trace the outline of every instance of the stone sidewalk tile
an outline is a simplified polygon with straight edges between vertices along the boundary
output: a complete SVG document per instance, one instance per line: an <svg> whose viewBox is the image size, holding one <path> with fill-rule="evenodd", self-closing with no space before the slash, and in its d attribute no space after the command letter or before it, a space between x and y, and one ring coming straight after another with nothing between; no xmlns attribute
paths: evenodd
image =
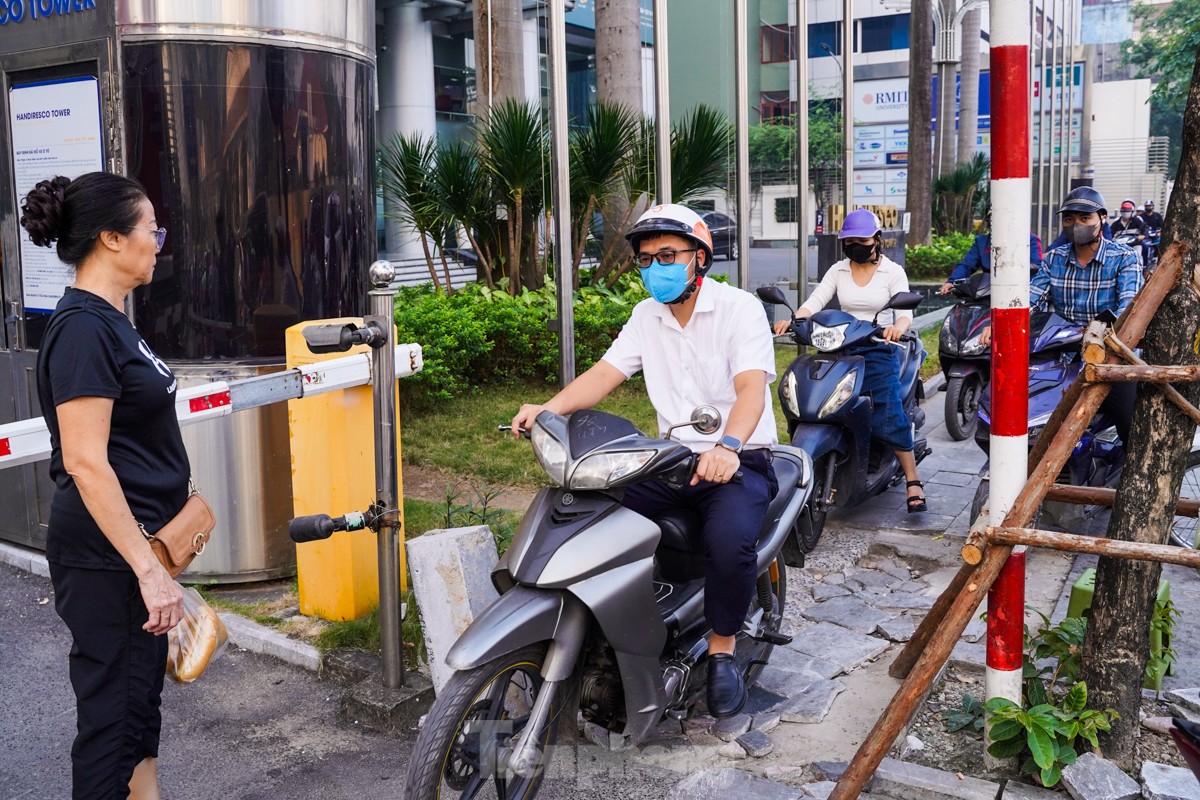
<svg viewBox="0 0 1200 800"><path fill-rule="evenodd" d="M740 770L726 767L699 771L686 776L667 794L667 800L691 800L722 797L761 800L799 800L803 796L800 789L764 779Z"/></svg>
<svg viewBox="0 0 1200 800"><path fill-rule="evenodd" d="M1168 701L1176 704L1194 713L1200 713L1200 688L1190 688L1167 691L1164 695L1164 699Z"/></svg>
<svg viewBox="0 0 1200 800"><path fill-rule="evenodd" d="M868 786L870 792L874 795L882 795L893 800L995 800L1000 790L999 784L970 777L959 778L957 774L920 765L908 763L885 757Z"/></svg>
<svg viewBox="0 0 1200 800"><path fill-rule="evenodd" d="M894 619L880 623L877 627L878 632L887 639L893 642L906 642L910 640L916 629L916 624L913 618L909 616L901 616Z"/></svg>
<svg viewBox="0 0 1200 800"><path fill-rule="evenodd" d="M1114 763L1092 753L1088 752L1080 756L1076 762L1064 768L1062 772L1062 783L1075 800L1134 800L1141 797L1141 788L1138 783L1127 775Z"/></svg>
<svg viewBox="0 0 1200 800"><path fill-rule="evenodd" d="M1063 800L1064 794L1044 788L1022 783L1010 779L1005 785L1000 800Z"/></svg>
<svg viewBox="0 0 1200 800"><path fill-rule="evenodd" d="M798 630L794 639L787 647L800 653L824 660L837 666L840 673L847 673L882 654L891 646L889 642L878 638L859 634L837 625L826 622L819 622Z"/></svg>
<svg viewBox="0 0 1200 800"><path fill-rule="evenodd" d="M717 754L722 757L732 760L743 760L747 758L748 754L745 748L736 740L725 743L717 749Z"/></svg>
<svg viewBox="0 0 1200 800"><path fill-rule="evenodd" d="M832 598L849 596L852 592L840 584L818 583L813 586L812 591L812 596L815 602L820 602Z"/></svg>
<svg viewBox="0 0 1200 800"><path fill-rule="evenodd" d="M804 691L814 684L824 679L821 675L814 672L794 672L789 670L777 668L772 664L768 664L756 679L755 684L763 689L776 695L780 695L786 698Z"/></svg>
<svg viewBox="0 0 1200 800"><path fill-rule="evenodd" d="M969 473L944 470L940 470L924 481L928 483L960 487L971 487L972 492L979 479L977 472L973 471Z"/></svg>
<svg viewBox="0 0 1200 800"><path fill-rule="evenodd" d="M800 694L794 696L779 709L782 722L812 724L821 722L828 714L837 695L846 689L845 683L839 680L817 682Z"/></svg>
<svg viewBox="0 0 1200 800"><path fill-rule="evenodd" d="M841 673L839 666L821 658L808 655L788 647L776 647L772 650L769 662L770 666L787 671L804 675L815 672L820 678L829 679Z"/></svg>
<svg viewBox="0 0 1200 800"><path fill-rule="evenodd" d="M1171 766L1149 761L1143 763L1141 772L1142 796L1148 800L1200 800L1200 782L1190 769Z"/></svg>
<svg viewBox="0 0 1200 800"><path fill-rule="evenodd" d="M781 721L781 715L776 711L765 711L754 715L752 720L751 729L765 733L769 732L780 725Z"/></svg>
<svg viewBox="0 0 1200 800"><path fill-rule="evenodd" d="M897 583L909 579L907 572L903 578L898 578L885 572L869 569L859 569L847 574L847 584L852 585L856 582L864 589L870 588L889 589Z"/></svg>
<svg viewBox="0 0 1200 800"><path fill-rule="evenodd" d="M746 754L753 758L763 758L775 750L775 742L765 733L758 730L751 730L736 738L735 742L743 748Z"/></svg>
<svg viewBox="0 0 1200 800"><path fill-rule="evenodd" d="M814 761L811 765L818 776L829 782L834 782L839 781L848 768L848 762L836 761Z"/></svg>
<svg viewBox="0 0 1200 800"><path fill-rule="evenodd" d="M894 617L895 615L877 609L869 605L859 598L851 596L833 598L805 609L800 613L806 618L815 622L828 622L859 633L868 634L875 630L878 624ZM853 579L848 579L848 585L854 583Z"/></svg>
<svg viewBox="0 0 1200 800"><path fill-rule="evenodd" d="M804 793L800 796L806 800L813 797L813 800L828 800L828 798L836 786L835 782L827 780L808 784L802 787Z"/></svg>
<svg viewBox="0 0 1200 800"><path fill-rule="evenodd" d="M742 713L734 716L717 720L710 730L712 734L723 741L730 742L750 730L752 719L750 715Z"/></svg>
<svg viewBox="0 0 1200 800"><path fill-rule="evenodd" d="M954 647L948 660L951 665L967 671L980 672L984 670L986 662L986 647L984 643L971 643L960 640Z"/></svg>
<svg viewBox="0 0 1200 800"><path fill-rule="evenodd" d="M923 593L906 593L892 592L873 602L876 608L891 610L895 609L902 610L929 610L933 605L936 599Z"/></svg>

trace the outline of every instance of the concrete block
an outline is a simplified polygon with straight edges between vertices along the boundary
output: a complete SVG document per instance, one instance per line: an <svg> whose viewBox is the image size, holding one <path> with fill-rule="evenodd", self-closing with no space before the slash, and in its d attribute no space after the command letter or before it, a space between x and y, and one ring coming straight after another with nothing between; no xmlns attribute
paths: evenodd
<svg viewBox="0 0 1200 800"><path fill-rule="evenodd" d="M1087 751L1075 763L1064 768L1062 774L1062 783L1074 800L1132 800L1141 796L1141 791L1138 782L1129 777L1114 763Z"/></svg>
<svg viewBox="0 0 1200 800"><path fill-rule="evenodd" d="M405 675L405 685L397 689L390 689L383 686L376 675L355 685L342 694L338 715L339 719L346 724L357 725L379 732L393 734L415 730L421 717L427 713L434 700L434 692L431 682L421 674L409 671Z"/></svg>
<svg viewBox="0 0 1200 800"><path fill-rule="evenodd" d="M1142 795L1147 800L1200 800L1200 783L1190 769L1171 766L1148 761L1143 763L1141 771Z"/></svg>
<svg viewBox="0 0 1200 800"><path fill-rule="evenodd" d="M1004 788L1000 800L1063 800L1062 793L1041 787L1022 783L1009 779Z"/></svg>
<svg viewBox="0 0 1200 800"><path fill-rule="evenodd" d="M762 758L774 751L775 745L772 739L764 732L757 730L751 730L735 739L736 743L742 747L747 755L753 758Z"/></svg>
<svg viewBox="0 0 1200 800"><path fill-rule="evenodd" d="M797 800L803 796L800 789L764 779L743 771L727 767L702 770L688 775L676 784L667 796L667 800L695 800L699 798L753 798L757 800Z"/></svg>
<svg viewBox="0 0 1200 800"><path fill-rule="evenodd" d="M430 671L435 691L440 691L453 673L444 661L448 651L470 624L498 595L491 582L490 573L498 558L493 537L487 525L463 528L434 530L406 542L407 561L420 614L425 642L428 650Z"/></svg>
<svg viewBox="0 0 1200 800"><path fill-rule="evenodd" d="M357 683L373 675L382 675L382 659L378 654L346 649L347 650L334 650L324 654L321 666L321 677L345 684Z"/></svg>
<svg viewBox="0 0 1200 800"><path fill-rule="evenodd" d="M20 570L34 574L44 578L49 578L48 563L43 553L10 543L0 542L0 563L4 563Z"/></svg>
<svg viewBox="0 0 1200 800"><path fill-rule="evenodd" d="M957 774L920 765L908 763L885 757L868 786L872 795L882 795L893 800L995 800L1001 787L993 782L970 777L959 778Z"/></svg>

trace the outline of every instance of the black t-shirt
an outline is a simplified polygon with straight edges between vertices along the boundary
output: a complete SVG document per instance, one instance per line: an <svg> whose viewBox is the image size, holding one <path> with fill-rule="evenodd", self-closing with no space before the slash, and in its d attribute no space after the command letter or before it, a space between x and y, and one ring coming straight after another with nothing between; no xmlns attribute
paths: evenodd
<svg viewBox="0 0 1200 800"><path fill-rule="evenodd" d="M107 456L135 518L151 533L159 529L181 509L187 497L190 468L175 411L176 381L168 366L151 351L124 314L100 297L83 290L68 288L50 321L37 363L38 395L51 439L50 474L56 485L51 507L47 544L47 560L67 566L100 569L127 569L131 568L109 542L86 509L72 477L64 470L56 406L78 397L100 397L114 399Z"/></svg>
<svg viewBox="0 0 1200 800"><path fill-rule="evenodd" d="M1111 224L1111 228L1114 236L1124 232L1127 230L1131 233L1135 233L1144 235L1146 231L1146 227L1144 222L1141 217L1134 215L1127 221L1119 219Z"/></svg>

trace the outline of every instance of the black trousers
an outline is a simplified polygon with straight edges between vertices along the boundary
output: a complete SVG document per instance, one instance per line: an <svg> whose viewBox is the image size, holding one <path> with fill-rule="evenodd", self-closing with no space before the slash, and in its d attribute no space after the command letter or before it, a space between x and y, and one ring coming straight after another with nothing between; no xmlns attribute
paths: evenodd
<svg viewBox="0 0 1200 800"><path fill-rule="evenodd" d="M74 800L106 800L129 797L128 784L138 763L148 757L157 757L161 724L160 704L167 652L167 638L142 631L148 615L133 572L81 569L50 563L56 610L71 632L73 641L69 657L70 678L77 700L77 735L71 750Z"/></svg>
<svg viewBox="0 0 1200 800"><path fill-rule="evenodd" d="M668 509L683 507L695 509L703 521L703 538L707 567L705 579L705 617L715 633L724 636L734 635L740 630L755 590L756 574L756 543L770 500L777 494L778 486L767 449L744 451L741 456L742 482L719 484L702 481L695 486L672 487L657 480L636 484L627 489L622 504L638 513L651 518Z"/></svg>

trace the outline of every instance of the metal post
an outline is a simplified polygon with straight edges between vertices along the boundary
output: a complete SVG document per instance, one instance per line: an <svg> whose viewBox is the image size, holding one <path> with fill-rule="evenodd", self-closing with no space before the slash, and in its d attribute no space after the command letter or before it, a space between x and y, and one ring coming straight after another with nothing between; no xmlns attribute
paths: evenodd
<svg viewBox="0 0 1200 800"><path fill-rule="evenodd" d="M795 9L796 37L796 92L796 112L795 116L796 128L797 198L796 204L797 226L797 309L807 299L808 243L807 212L810 175L808 152L809 148L808 109L809 105L808 83L807 28L807 0L793 0Z"/></svg>
<svg viewBox="0 0 1200 800"><path fill-rule="evenodd" d="M843 0L843 39L842 43L843 69L843 125L844 147L844 189L843 220L851 210L853 202L853 52L854 35L853 0Z"/></svg>
<svg viewBox="0 0 1200 800"><path fill-rule="evenodd" d="M394 322L393 311L395 290L389 288L395 276L392 263L380 259L370 266L369 316L366 321L381 328L384 338L382 346L373 347L371 354L374 405L376 502L383 510L399 509L397 474L394 338ZM389 690L404 686L403 646L401 636L401 614L399 551L400 527L398 515L389 515L378 529L378 562L383 683Z"/></svg>
<svg viewBox="0 0 1200 800"><path fill-rule="evenodd" d="M551 134L552 188L552 206L554 210L554 248L558 317L560 387L565 387L575 376L574 332L573 327L573 298L574 282L571 237L567 97L567 78L565 32L565 6L558 2L550 2L548 35L550 92L549 105Z"/></svg>
<svg viewBox="0 0 1200 800"><path fill-rule="evenodd" d="M735 104L735 144L737 179L736 192L736 206L738 258L737 262L738 286L744 290L749 290L749 268L750 200L748 135L749 123L748 57L747 48L748 27L747 16L747 0L734 0L735 71L736 75Z"/></svg>
<svg viewBox="0 0 1200 800"><path fill-rule="evenodd" d="M671 127L668 92L669 76L667 24L667 0L654 0L653 5L654 27L654 37L656 152L657 195L660 203L671 203L671 166L670 159Z"/></svg>
<svg viewBox="0 0 1200 800"><path fill-rule="evenodd" d="M992 172L991 184L993 277L992 282L993 335L992 396L996 398L990 438L990 523L1000 526L1026 483L1028 450L1028 393L1029 281L1027 216L1031 201L1029 148L1030 92L1029 74L1030 6L1014 2L990 3L991 73L993 105ZM1024 555L1015 549L989 596L985 688L988 699L1001 696L1020 704L1022 697L1022 637L1024 613ZM995 758L985 753L985 765L997 766Z"/></svg>

